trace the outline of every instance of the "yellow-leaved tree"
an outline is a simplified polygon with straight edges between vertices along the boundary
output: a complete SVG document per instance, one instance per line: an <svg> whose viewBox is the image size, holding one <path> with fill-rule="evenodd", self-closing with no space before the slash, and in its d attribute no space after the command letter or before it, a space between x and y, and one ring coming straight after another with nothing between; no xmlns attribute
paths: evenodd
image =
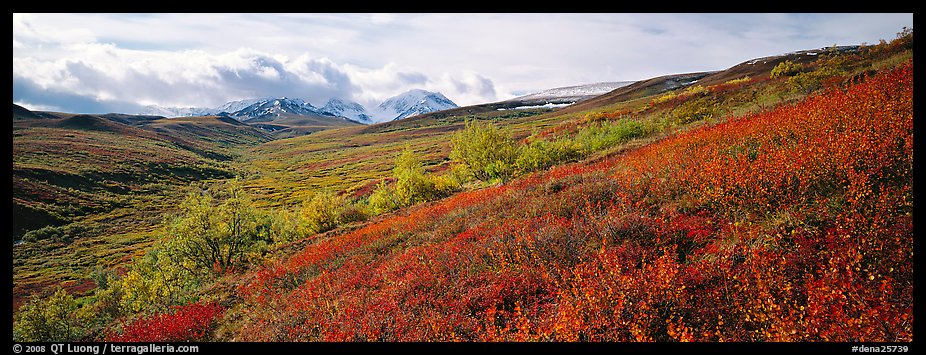
<svg viewBox="0 0 926 355"><path fill-rule="evenodd" d="M207 191L194 192L189 194L181 205L181 210L174 220L169 230L172 237L170 248L176 255L190 262L196 272L211 271L218 273L225 273L241 262L246 254L254 249L266 244L269 237L265 222L249 197L238 183L231 183L226 192L227 198L220 204L216 204L211 194Z"/></svg>
<svg viewBox="0 0 926 355"><path fill-rule="evenodd" d="M91 315L84 311L73 297L64 290L59 288L56 292L49 297L44 299L36 297L22 307L14 320L13 335L13 340L18 342L57 341L64 341L71 342L81 340L86 331L85 327L89 322Z"/></svg>

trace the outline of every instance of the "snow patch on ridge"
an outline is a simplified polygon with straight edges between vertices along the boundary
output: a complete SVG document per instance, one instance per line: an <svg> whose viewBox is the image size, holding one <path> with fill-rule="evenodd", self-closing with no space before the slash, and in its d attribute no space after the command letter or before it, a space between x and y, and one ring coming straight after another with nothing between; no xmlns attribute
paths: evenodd
<svg viewBox="0 0 926 355"><path fill-rule="evenodd" d="M498 111L513 110L531 109L544 108L558 108L568 106L575 103L571 102L569 103L548 103L540 105L533 105L519 106L512 108L501 108L497 109Z"/></svg>

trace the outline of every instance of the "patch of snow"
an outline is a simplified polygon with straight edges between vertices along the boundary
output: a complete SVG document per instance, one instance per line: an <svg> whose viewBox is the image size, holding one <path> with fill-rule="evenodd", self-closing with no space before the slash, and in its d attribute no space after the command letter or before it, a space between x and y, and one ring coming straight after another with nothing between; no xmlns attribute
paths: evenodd
<svg viewBox="0 0 926 355"><path fill-rule="evenodd" d="M156 105L149 105L137 114L146 115L162 116L171 118L174 117L179 117L202 116L212 114L212 110L207 108L189 107L164 107Z"/></svg>
<svg viewBox="0 0 926 355"><path fill-rule="evenodd" d="M542 108L556 108L568 106L574 104L574 101L569 103L559 103L561 104L548 103L541 105L536 105L520 106L512 108L501 108L497 109L498 111L511 110L533 109Z"/></svg>
<svg viewBox="0 0 926 355"><path fill-rule="evenodd" d="M506 101L545 100L563 98L574 98L579 99L584 98L588 98L601 95L609 92L621 87L629 85L634 83L634 81L622 81L618 82L602 82L590 84L564 87L549 89L534 93L514 98Z"/></svg>

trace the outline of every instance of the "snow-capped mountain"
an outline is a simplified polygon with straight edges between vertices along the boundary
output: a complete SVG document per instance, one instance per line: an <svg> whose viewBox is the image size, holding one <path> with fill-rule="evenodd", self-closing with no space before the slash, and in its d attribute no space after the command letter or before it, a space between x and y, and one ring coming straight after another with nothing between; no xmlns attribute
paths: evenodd
<svg viewBox="0 0 926 355"><path fill-rule="evenodd" d="M279 97L281 98L268 99L260 100L237 111L229 113L229 116L240 121L246 121L277 116L294 115L300 115L317 116L324 115L319 109L309 103L297 98Z"/></svg>
<svg viewBox="0 0 926 355"><path fill-rule="evenodd" d="M538 102L549 103L556 103L577 102L607 93L621 87L634 83L634 81L621 81L617 82L602 82L590 84L555 88L546 90L535 93L514 98L506 101Z"/></svg>
<svg viewBox="0 0 926 355"><path fill-rule="evenodd" d="M438 92L434 92L418 89L414 89L388 99L379 105L372 113L373 121L378 122L382 122L396 120L421 114L459 107L455 103L448 99L442 94Z"/></svg>
<svg viewBox="0 0 926 355"><path fill-rule="evenodd" d="M197 116L210 115L214 113L211 109L207 108L189 107L184 108L178 107L165 107L157 105L148 105L140 112L137 114L144 115L149 115L169 117L182 117Z"/></svg>
<svg viewBox="0 0 926 355"><path fill-rule="evenodd" d="M167 107L156 105L152 105L146 106L144 110L138 113L141 115L152 115L168 117L179 117L202 116L215 115L224 112L227 114L232 114L258 102L265 100L273 100L272 96L265 98L255 98L233 101L231 101L217 107L212 108L200 107Z"/></svg>
<svg viewBox="0 0 926 355"><path fill-rule="evenodd" d="M374 123L371 116L367 114L365 108L361 105L357 103L349 101L345 101L337 98L332 98L323 107L319 108L322 113L346 118L360 123L369 124Z"/></svg>
<svg viewBox="0 0 926 355"><path fill-rule="evenodd" d="M234 101L231 101L212 109L211 114L217 114L223 112L231 114L235 113L261 101L271 100L275 99L272 97L267 97L263 98L253 98Z"/></svg>

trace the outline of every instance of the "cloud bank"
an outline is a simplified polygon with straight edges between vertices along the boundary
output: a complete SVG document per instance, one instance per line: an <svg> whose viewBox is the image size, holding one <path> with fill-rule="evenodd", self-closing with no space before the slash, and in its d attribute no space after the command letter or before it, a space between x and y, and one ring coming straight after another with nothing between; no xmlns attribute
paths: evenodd
<svg viewBox="0 0 926 355"><path fill-rule="evenodd" d="M329 98L346 98L371 107L394 94L415 88L428 88L459 96L471 102L495 99L496 95L491 81L474 73L446 74L432 78L424 73L402 69L391 63L379 68L371 69L345 64L338 64L327 58L314 58L304 54L294 58L246 48L219 54L211 54L196 50L173 52L144 52L122 49L110 44L88 43L60 48L68 54L59 59L42 60L31 57L13 58L14 100L31 106L58 107L77 112L139 112L147 105L178 107L214 107L229 101L254 97L281 96L298 97L322 106Z"/></svg>

